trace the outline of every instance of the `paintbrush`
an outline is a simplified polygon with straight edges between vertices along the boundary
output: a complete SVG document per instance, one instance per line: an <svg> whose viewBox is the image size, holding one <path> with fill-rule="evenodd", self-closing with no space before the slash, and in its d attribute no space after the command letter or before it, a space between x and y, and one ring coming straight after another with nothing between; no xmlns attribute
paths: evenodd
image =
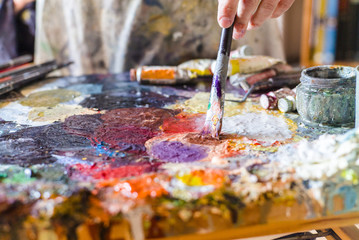
<svg viewBox="0 0 359 240"><path fill-rule="evenodd" d="M50 61L47 61L47 62L36 65L29 66L25 67L22 67L18 69L13 69L8 71L2 72L0 74L0 80L6 77L9 77L18 75L35 70L37 70L45 67L48 66L56 65L56 61L54 60Z"/></svg>
<svg viewBox="0 0 359 240"><path fill-rule="evenodd" d="M234 22L231 27L222 30L221 38L217 58L215 71L213 77L210 96L206 118L204 127L202 131L202 135L210 135L214 138L218 138L221 130L224 111L225 88L228 69L229 58L231 47L233 32Z"/></svg>
<svg viewBox="0 0 359 240"><path fill-rule="evenodd" d="M15 89L23 86L31 82L38 80L44 79L46 76L48 74L55 70L63 68L68 66L74 62L68 62L59 64L54 61L50 62L52 63L49 62L45 64L42 64L36 68L31 67L26 71L22 71L10 76L0 79L0 95L11 91Z"/></svg>
<svg viewBox="0 0 359 240"><path fill-rule="evenodd" d="M6 70L10 68L16 67L27 63L31 62L33 58L32 57L31 55L24 55L16 58L12 59L5 63L0 64L0 71Z"/></svg>

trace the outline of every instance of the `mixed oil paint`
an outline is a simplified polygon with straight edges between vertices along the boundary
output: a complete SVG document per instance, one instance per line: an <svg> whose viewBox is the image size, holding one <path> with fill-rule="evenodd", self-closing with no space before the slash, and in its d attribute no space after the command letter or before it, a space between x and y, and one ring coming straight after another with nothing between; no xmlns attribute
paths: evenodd
<svg viewBox="0 0 359 240"><path fill-rule="evenodd" d="M322 133L298 125L298 116L294 114L283 114L276 110L264 110L259 104L259 98L253 98L243 103L225 102L222 133L216 138L203 138L200 133L206 118L207 105L210 97L209 84L180 86L158 86L142 85L130 81L129 75L96 75L53 79L21 90L20 96L8 102L2 100L0 111L0 239L127 239L157 238L198 233L209 233L234 227L249 226L275 221L301 220L358 211L358 182L356 157L349 153L358 152L359 137L355 131L342 136L327 136L317 139ZM237 92L228 87L226 98L237 99ZM330 157L332 163L328 172L325 160ZM344 132L348 129L337 128L335 133ZM335 164L334 156L342 161ZM315 158L321 161L308 161Z"/></svg>

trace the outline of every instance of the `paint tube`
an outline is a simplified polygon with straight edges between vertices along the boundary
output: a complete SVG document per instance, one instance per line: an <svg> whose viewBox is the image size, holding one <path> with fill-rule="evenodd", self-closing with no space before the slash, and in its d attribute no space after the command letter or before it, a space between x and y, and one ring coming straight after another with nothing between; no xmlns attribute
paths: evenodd
<svg viewBox="0 0 359 240"><path fill-rule="evenodd" d="M193 60L187 61L179 65L178 64L178 68L185 70L187 70L197 74L198 77L213 76L213 72L211 70L211 66L215 60L211 59L195 59Z"/></svg>
<svg viewBox="0 0 359 240"><path fill-rule="evenodd" d="M234 86L243 88L246 91L248 91L251 85L255 84L256 83L265 79L268 79L272 77L276 76L277 72L273 69L267 69L258 73L246 74L236 74L230 77L230 83Z"/></svg>
<svg viewBox="0 0 359 240"><path fill-rule="evenodd" d="M130 69L130 75L131 81L137 81L142 84L170 85L180 84L188 82L193 79L197 78L197 74L188 70L182 69L178 67L172 66L145 66L135 69Z"/></svg>
<svg viewBox="0 0 359 240"><path fill-rule="evenodd" d="M228 73L229 76L232 76L236 74L246 74L255 73L270 68L275 65L279 63L283 63L283 61L281 60L266 56L243 56L245 57L236 58L232 58L229 60ZM215 68L216 64L216 62L215 61L211 66L211 69L212 73Z"/></svg>
<svg viewBox="0 0 359 240"><path fill-rule="evenodd" d="M279 102L280 99L281 101L281 107L283 111L282 112L294 111L295 109L295 92L292 90L288 88L282 88L274 92L270 92L266 94L262 94L260 98L260 105L265 109L273 110L278 108Z"/></svg>
<svg viewBox="0 0 359 240"><path fill-rule="evenodd" d="M292 112L296 110L296 101L295 97L291 96L287 96L287 97L279 99L278 102L278 108L281 112L285 113L290 112Z"/></svg>

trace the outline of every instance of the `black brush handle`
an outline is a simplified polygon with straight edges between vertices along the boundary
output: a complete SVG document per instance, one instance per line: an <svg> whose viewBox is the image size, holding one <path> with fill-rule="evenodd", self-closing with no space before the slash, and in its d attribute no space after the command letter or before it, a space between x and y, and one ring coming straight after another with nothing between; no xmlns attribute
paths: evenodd
<svg viewBox="0 0 359 240"><path fill-rule="evenodd" d="M228 56L230 55L232 41L234 26L234 21L233 24L228 28L226 28L222 29L220 45L220 50L219 48L220 53L225 55Z"/></svg>

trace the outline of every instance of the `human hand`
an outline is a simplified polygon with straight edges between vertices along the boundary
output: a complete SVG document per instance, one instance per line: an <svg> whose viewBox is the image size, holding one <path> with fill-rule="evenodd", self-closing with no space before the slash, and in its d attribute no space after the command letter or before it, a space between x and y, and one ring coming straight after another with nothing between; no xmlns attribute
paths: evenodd
<svg viewBox="0 0 359 240"><path fill-rule="evenodd" d="M17 13L21 11L28 3L35 1L36 0L13 0L14 4L14 9L15 13Z"/></svg>
<svg viewBox="0 0 359 240"><path fill-rule="evenodd" d="M244 36L247 29L252 29L263 24L267 19L272 18L276 18L280 16L290 8L294 1L295 0L219 0L218 11L218 20L219 24L222 28L226 28L230 27L235 19L233 38L238 39Z"/></svg>

